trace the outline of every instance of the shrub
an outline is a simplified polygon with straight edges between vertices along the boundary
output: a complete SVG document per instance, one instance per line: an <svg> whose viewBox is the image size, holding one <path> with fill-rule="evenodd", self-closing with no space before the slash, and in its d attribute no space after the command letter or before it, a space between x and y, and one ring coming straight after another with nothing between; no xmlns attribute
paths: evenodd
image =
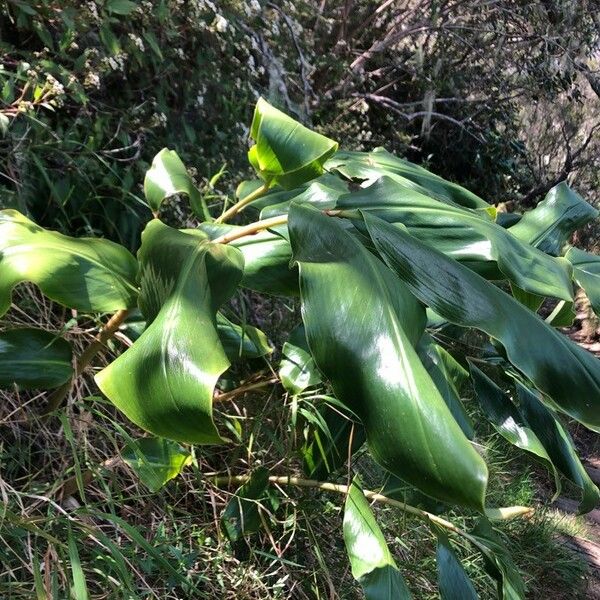
<svg viewBox="0 0 600 600"><path fill-rule="evenodd" d="M311 407L302 412L304 438L297 455L304 469L271 473L262 466L249 472L209 475L207 480L218 486L242 485L222 516L222 528L234 545L261 527L268 515L260 506L276 507L270 485L308 487L345 495L343 534L352 570L368 598L407 598L411 595L370 509L368 500L387 504L428 523L436 542L441 597L476 597L449 539L456 535L483 555L488 574L497 581L499 598L524 598L525 587L505 545L489 522L531 513L528 507L487 507L488 467L473 443L476 430L461 400L460 388L470 381L483 413L506 440L540 459L555 478L558 493L562 477L581 489L580 512L595 508L600 494L580 463L561 417L570 417L594 431L600 430L600 362L555 329L571 321L574 283L584 288L598 311L597 258L565 244L573 230L597 216L598 212L562 183L534 210L509 221L475 194L381 149L368 153L338 150L337 143L304 127L260 99L249 131L255 143L247 154L260 179L242 182L238 190L242 198L215 218L174 151L161 150L146 175L144 187L148 206L155 216L144 229L136 260L124 247L103 239L69 237L40 227L14 209L0 212L0 311L9 309L12 287L23 281L33 282L49 299L81 312L115 312L71 370L71 348L60 335L27 328L2 332L0 383L25 388L55 388L48 400L48 411L57 409L72 385L114 333L136 313L131 345L94 377L99 388L131 421L151 434L123 453L152 490L159 488L189 463L189 452L179 444L212 445L230 443L237 430L223 415L215 421L212 407L248 391L281 384L290 395ZM226 381L237 376L232 364L251 361L273 352L266 335L223 308L241 286L261 293L301 297L302 322L283 347L278 377L261 373L229 390ZM342 468L358 470L351 457L363 445L385 475L374 491L362 490L359 471L350 486L331 481ZM173 194L186 194L200 222L199 228L178 230L159 220L162 201ZM478 518L468 531L438 514L455 507ZM246 226L226 223L243 210L259 211L259 220ZM545 299L555 308L546 319L536 313Z"/></svg>

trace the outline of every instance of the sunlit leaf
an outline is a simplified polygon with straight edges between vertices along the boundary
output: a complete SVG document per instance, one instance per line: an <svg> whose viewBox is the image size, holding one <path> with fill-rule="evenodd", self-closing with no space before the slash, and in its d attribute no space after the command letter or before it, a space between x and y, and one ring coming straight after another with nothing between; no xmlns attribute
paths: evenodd
<svg viewBox="0 0 600 600"><path fill-rule="evenodd" d="M528 245L494 222L486 213L440 202L428 196L399 184L387 176L368 187L340 197L335 207L346 211L360 209L391 223L404 225L414 237L464 264L489 279L508 278L521 289L534 294L572 300L573 296L570 265L564 259L552 257Z"/></svg>
<svg viewBox="0 0 600 600"><path fill-rule="evenodd" d="M358 580L363 589L366 600L404 600L413 598L390 552L382 532L356 479L351 486L345 502L343 526L345 544L354 578Z"/></svg>
<svg viewBox="0 0 600 600"><path fill-rule="evenodd" d="M518 223L510 227L510 233L544 252L557 256L561 254L564 246L573 232L598 216L598 211L584 200L565 182L561 182L550 190L544 199L532 210L525 213Z"/></svg>
<svg viewBox="0 0 600 600"><path fill-rule="evenodd" d="M144 193L149 206L154 212L158 211L163 200L176 194L186 194L189 198L191 208L198 217L207 220L211 220L210 214L203 198L187 171L185 166L175 151L164 148L154 157L151 168L147 171L144 182Z"/></svg>
<svg viewBox="0 0 600 600"><path fill-rule="evenodd" d="M310 130L272 106L261 97L256 105L250 133L251 138L255 141L248 154L249 160L259 176L267 183L276 183L287 189L293 188L320 175L323 171L323 164L337 149L338 143Z"/></svg>
<svg viewBox="0 0 600 600"><path fill-rule="evenodd" d="M221 313L217 313L217 329L220 340L224 350L229 360L233 362L242 358L258 358L269 354L273 351L264 332L257 328L247 324L241 325L234 324Z"/></svg>
<svg viewBox="0 0 600 600"><path fill-rule="evenodd" d="M573 247L566 253L565 257L573 266L573 277L576 282L585 292L590 302L595 313L600 316L600 256L589 253Z"/></svg>
<svg viewBox="0 0 600 600"><path fill-rule="evenodd" d="M379 253L390 268L394 270L420 300L449 321L464 326L480 329L499 341L504 347L509 360L542 391L552 398L560 409L593 430L600 431L600 363L594 356L548 325L539 317L529 311L513 298L469 269L411 236L407 231L365 213L364 218L369 234Z"/></svg>
<svg viewBox="0 0 600 600"><path fill-rule="evenodd" d="M69 343L51 332L29 328L21 328L0 332L0 387L7 388L16 383L21 389L49 389L57 387L69 380L73 374L72 361L72 350Z"/></svg>
<svg viewBox="0 0 600 600"><path fill-rule="evenodd" d="M484 462L463 434L416 354L414 346L422 335L425 317L424 310L398 278L368 251L335 220L312 208L293 204L290 210L289 230L295 261L299 266L303 320L311 353L319 369L331 383L336 397L358 416L366 430L369 448L375 460L387 469L431 496L482 510L488 471Z"/></svg>
<svg viewBox="0 0 600 600"><path fill-rule="evenodd" d="M121 453L122 458L135 472L139 478L152 492L156 492L170 480L178 476L184 467L190 464L192 460L191 454L176 442L162 438L152 437L147 437L131 441Z"/></svg>
<svg viewBox="0 0 600 600"><path fill-rule="evenodd" d="M4 314L10 306L12 289L19 283L27 281L35 283L47 297L67 307L90 312L108 312L135 306L138 294L136 284L137 264L135 259L124 247L104 239L88 238L72 238L56 232L44 230L15 210L8 209L0 211L0 316Z"/></svg>
<svg viewBox="0 0 600 600"><path fill-rule="evenodd" d="M279 374L282 384L286 390L292 394L298 394L308 387L315 385L321 382L321 376L311 355L307 345L304 327L301 325L293 330L288 340L283 346Z"/></svg>
<svg viewBox="0 0 600 600"><path fill-rule="evenodd" d="M96 382L103 393L130 419L140 427L158 436L189 443L218 443L222 441L212 420L212 396L217 380L230 364L221 344L217 330L216 315L218 308L232 296L242 276L243 257L235 247L214 244L197 236L170 228L154 219L147 226L142 236L142 244L138 254L141 272L140 306L149 324L138 340L112 363L96 375Z"/></svg>

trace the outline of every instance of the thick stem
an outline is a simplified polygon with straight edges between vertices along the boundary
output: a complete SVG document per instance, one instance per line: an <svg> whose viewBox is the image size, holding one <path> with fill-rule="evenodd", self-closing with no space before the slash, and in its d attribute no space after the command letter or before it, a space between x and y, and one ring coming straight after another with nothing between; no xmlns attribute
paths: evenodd
<svg viewBox="0 0 600 600"><path fill-rule="evenodd" d="M227 210L219 217L214 221L217 223L223 223L228 220L242 210L246 206L253 201L263 196L269 189L269 184L265 182L265 184L236 203Z"/></svg>
<svg viewBox="0 0 600 600"><path fill-rule="evenodd" d="M230 232L214 239L213 243L227 244L237 239L251 235L253 235L263 230L279 225L287 223L288 219L288 215L281 215L258 221Z"/></svg>
<svg viewBox="0 0 600 600"><path fill-rule="evenodd" d="M365 497L370 500L392 506L428 522L432 522L466 539L481 549L481 543L471 535L450 522L438 516L408 504L396 500L370 490L363 490ZM350 490L350 486L288 476L270 476L269 481L275 484L317 489L347 495ZM247 483L250 479L250 475L241 475L237 476L212 476L208 480L216 486L229 485L241 485ZM531 515L533 509L529 507L510 507L510 509L493 509L502 515L505 510L510 516L504 518L512 518L525 515Z"/></svg>
<svg viewBox="0 0 600 600"><path fill-rule="evenodd" d="M44 415L48 415L59 407L71 389L73 383L85 370L92 360L119 328L130 312L126 309L122 309L115 313L109 320L95 338L93 342L86 348L77 361L73 378L58 388L49 396L47 404L44 411Z"/></svg>

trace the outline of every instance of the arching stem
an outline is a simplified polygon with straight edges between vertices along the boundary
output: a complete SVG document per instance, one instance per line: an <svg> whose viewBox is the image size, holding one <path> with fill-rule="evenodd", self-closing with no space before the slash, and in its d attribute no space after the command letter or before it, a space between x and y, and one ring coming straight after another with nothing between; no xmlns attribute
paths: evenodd
<svg viewBox="0 0 600 600"><path fill-rule="evenodd" d="M228 209L219 217L214 221L217 223L223 223L225 222L234 216L250 203L266 194L270 187L269 183L266 183L239 201Z"/></svg>

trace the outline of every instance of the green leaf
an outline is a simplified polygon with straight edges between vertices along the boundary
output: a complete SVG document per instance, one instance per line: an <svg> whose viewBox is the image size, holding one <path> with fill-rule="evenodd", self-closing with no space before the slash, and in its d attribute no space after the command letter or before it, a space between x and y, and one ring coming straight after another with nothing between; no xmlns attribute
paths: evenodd
<svg viewBox="0 0 600 600"><path fill-rule="evenodd" d="M572 246L564 257L573 265L573 278L577 284L584 290L596 315L600 315L600 256L595 255L581 250Z"/></svg>
<svg viewBox="0 0 600 600"><path fill-rule="evenodd" d="M366 600L404 600L413 598L411 594L389 550L382 532L377 523L366 499L355 478L352 484L345 503L343 525L344 539L351 566L353 577L357 579L363 588Z"/></svg>
<svg viewBox="0 0 600 600"><path fill-rule="evenodd" d="M135 259L125 248L107 240L91 238L72 238L56 232L44 230L15 210L8 209L0 211L0 317L10 308L12 289L19 283L28 281L37 285L46 296L64 306L87 312L108 312L135 306L138 291L136 285L137 264Z"/></svg>
<svg viewBox="0 0 600 600"><path fill-rule="evenodd" d="M425 317L423 308L408 291L405 285L337 221L312 208L293 204L290 210L289 229L294 261L299 265L303 320L311 353L319 369L331 383L337 398L360 419L366 430L369 448L375 460L385 468L433 497L482 510L487 479L487 467L460 429L413 349L423 332Z"/></svg>
<svg viewBox="0 0 600 600"><path fill-rule="evenodd" d="M438 581L440 596L440 600L477 600L478 596L471 581L470 580L451 546L447 534L438 526L433 527L437 540L436 556L438 577Z"/></svg>
<svg viewBox="0 0 600 600"><path fill-rule="evenodd" d="M542 443L555 467L568 479L582 490L582 497L579 509L579 513L585 513L594 509L600 501L600 491L590 478L580 461L575 450L573 442L568 433L550 409L543 404L537 394L517 382L517 391L522 414Z"/></svg>
<svg viewBox="0 0 600 600"><path fill-rule="evenodd" d="M263 467L259 467L252 474L248 482L241 486L237 491L235 495L229 502L221 518L221 526L230 541L234 543L249 534L257 532L261 527L262 523L259 512L259 504L266 499L269 482L269 471Z"/></svg>
<svg viewBox="0 0 600 600"><path fill-rule="evenodd" d="M571 327L576 316L573 306L573 302L559 301L549 316L544 320L550 325L554 327Z"/></svg>
<svg viewBox="0 0 600 600"><path fill-rule="evenodd" d="M244 258L244 273L241 285L249 289L263 293L281 296L295 296L299 295L298 284L298 275L296 269L290 269L291 249L289 241L284 237L276 232L282 228L275 228L271 230L265 230L251 236L246 236L228 244L240 250ZM226 224L208 223L201 223L198 229L212 239L234 231L240 226Z"/></svg>
<svg viewBox="0 0 600 600"><path fill-rule="evenodd" d="M125 16L129 15L137 8L137 4L129 0L108 0L105 6L108 11L112 13Z"/></svg>
<svg viewBox="0 0 600 600"><path fill-rule="evenodd" d="M51 332L29 328L7 330L0 333L0 387L7 388L16 383L21 389L49 389L57 387L69 380L73 376L72 359L72 349L69 343Z"/></svg>
<svg viewBox="0 0 600 600"><path fill-rule="evenodd" d="M450 182L430 172L422 167L400 158L390 153L383 148L377 148L370 152L359 152L345 151L337 152L325 165L326 170L339 172L343 176L349 179L356 179L371 183L385 175L404 185L446 203L455 204L475 209L488 209L493 208L488 203L460 185Z"/></svg>
<svg viewBox="0 0 600 600"><path fill-rule="evenodd" d="M323 164L338 148L337 143L305 127L271 105L261 97L256 105L250 133L251 138L257 143L249 149L248 157L251 164L262 179L269 184L278 184L286 189L291 189L322 174Z"/></svg>
<svg viewBox="0 0 600 600"><path fill-rule="evenodd" d="M136 440L132 440L121 453L123 459L135 472L143 484L147 486L152 492L156 492L172 479L178 476L185 466L189 465L192 461L191 454L177 443L163 438L147 437Z"/></svg>
<svg viewBox="0 0 600 600"><path fill-rule="evenodd" d="M303 451L303 462L304 470L308 477L318 479L327 479L329 475L343 466L346 462L365 442L366 436L363 426L355 421L341 409L328 404L318 407L318 414L321 421L310 428L308 442Z"/></svg>
<svg viewBox="0 0 600 600"><path fill-rule="evenodd" d="M265 334L259 329L247 324L241 325L234 324L230 321L221 313L217 313L217 329L220 340L224 350L229 360L233 362L243 358L249 359L262 357L273 352L273 348L269 344L268 340Z"/></svg>
<svg viewBox="0 0 600 600"><path fill-rule="evenodd" d="M434 342L433 338L425 332L417 347L417 351L420 359L428 373L464 434L471 440L474 436L473 424L460 399L459 390L461 383L465 380L467 373L444 348Z"/></svg>
<svg viewBox="0 0 600 600"><path fill-rule="evenodd" d="M550 470L554 477L556 485L556 496L561 492L561 484L558 472L542 442L535 433L519 409L513 404L508 396L486 375L470 361L470 370L475 392L484 414L498 432L510 443L540 458Z"/></svg>
<svg viewBox="0 0 600 600"><path fill-rule="evenodd" d="M216 315L218 308L232 296L242 276L243 257L234 247L214 244L198 236L173 229L154 219L146 226L138 255L141 273L140 307L148 323L146 330L132 346L96 376L96 382L103 393L134 423L155 435L183 442L205 444L222 442L212 419L212 396L217 379L230 365L217 332Z"/></svg>
<svg viewBox="0 0 600 600"><path fill-rule="evenodd" d="M144 184L144 193L151 210L156 213L165 199L176 194L186 194L189 198L191 207L194 213L200 218L210 221L211 217L205 202L201 194L194 184L185 166L175 151L164 148L154 157L151 168L146 173Z"/></svg>
<svg viewBox="0 0 600 600"><path fill-rule="evenodd" d="M570 188L566 182L562 182L550 190L543 201L538 204L535 209L525 213L518 223L512 226L509 231L515 236L549 254L557 256L561 254L564 246L573 232L598 216L598 211L584 200L580 195Z"/></svg>
<svg viewBox="0 0 600 600"><path fill-rule="evenodd" d="M372 185L339 198L335 208L349 211L360 209L391 223L404 225L414 237L475 270L489 279L508 278L521 289L534 294L569 300L573 299L570 265L563 259L551 257L519 240L508 231L492 221L486 213L444 203L400 184L388 177L383 177Z"/></svg>
<svg viewBox="0 0 600 600"><path fill-rule="evenodd" d="M76 541L71 529L69 527L68 536L68 550L73 581L72 593L74 600L87 600L89 599L85 576L82 567Z"/></svg>
<svg viewBox="0 0 600 600"><path fill-rule="evenodd" d="M476 546L484 558L485 569L491 577L497 581L498 591L499 600L525 600L526 587L517 568L512 560L509 552L499 536L492 527L487 518L482 517L470 533L476 543Z"/></svg>
<svg viewBox="0 0 600 600"><path fill-rule="evenodd" d="M555 330L509 295L459 263L412 237L408 232L365 213L364 219L368 232L380 255L391 269L395 271L421 301L447 320L462 326L480 329L500 342L505 348L509 361L523 373L543 392L550 396L560 409L593 430L600 431L600 362L592 355Z"/></svg>
<svg viewBox="0 0 600 600"><path fill-rule="evenodd" d="M319 372L309 351L305 333L304 326L300 325L292 331L287 342L283 346L279 374L282 384L287 391L294 395L298 394L308 387L319 384L322 380Z"/></svg>

